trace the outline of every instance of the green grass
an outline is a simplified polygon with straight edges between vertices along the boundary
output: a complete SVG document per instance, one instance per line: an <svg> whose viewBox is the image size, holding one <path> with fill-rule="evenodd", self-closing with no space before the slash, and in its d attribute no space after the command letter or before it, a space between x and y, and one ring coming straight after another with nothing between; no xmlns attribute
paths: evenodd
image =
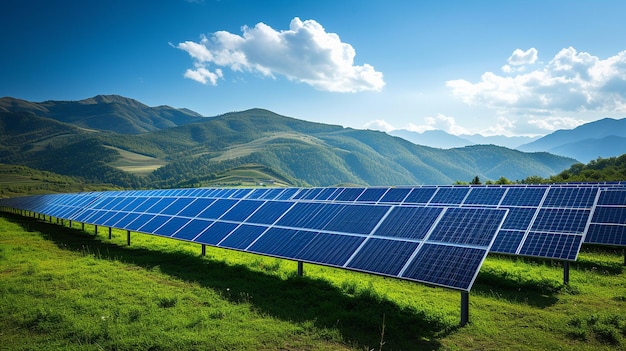
<svg viewBox="0 0 626 351"><path fill-rule="evenodd" d="M387 278L306 264L304 277L297 277L295 262L207 247L207 257L200 256L200 245L134 233L131 246L126 246L126 232L114 230L111 241L106 228L94 237L94 227L87 225L84 233L75 222L72 228L21 217L3 213L0 217L0 349L15 350L101 350L151 349L156 350L558 350L613 350L626 348L626 282L621 251L587 249L571 267L570 286L562 285L562 266L557 262L489 256L473 288L470 301L470 325L458 328L460 296L458 292Z"/></svg>

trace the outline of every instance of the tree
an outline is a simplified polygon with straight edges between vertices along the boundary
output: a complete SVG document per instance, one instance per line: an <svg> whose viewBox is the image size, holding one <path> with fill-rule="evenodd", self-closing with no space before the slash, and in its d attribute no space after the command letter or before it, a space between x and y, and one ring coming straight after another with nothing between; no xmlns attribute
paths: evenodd
<svg viewBox="0 0 626 351"><path fill-rule="evenodd" d="M483 183L479 180L481 179L477 176L476 175L470 183L472 185L480 185Z"/></svg>

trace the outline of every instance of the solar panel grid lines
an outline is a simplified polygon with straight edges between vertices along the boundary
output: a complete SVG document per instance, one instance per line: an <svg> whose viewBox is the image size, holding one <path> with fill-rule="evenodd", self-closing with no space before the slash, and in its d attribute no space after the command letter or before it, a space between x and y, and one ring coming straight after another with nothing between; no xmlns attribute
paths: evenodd
<svg viewBox="0 0 626 351"><path fill-rule="evenodd" d="M99 194L80 214L81 219L98 224L113 224L119 228L216 246L280 257L359 270L364 267L344 265L348 260L357 256L353 253L369 238L368 251L372 243L385 243L394 242L393 246L402 247L406 254L413 254L415 247L424 241L415 240L410 233L414 228L404 229L403 236L392 238L381 236L374 236L389 218L392 208L402 208L397 206L368 203L322 203L288 200L258 200L246 199L247 191L208 191L202 194L213 196L221 195L226 198L211 199L192 197L201 193L194 190L177 190L173 191L142 191L130 193L119 192ZM297 207L307 209L314 208L319 218L307 219L298 227L281 226L281 221ZM356 191L344 193L342 200L360 198L365 201L371 201L384 195L388 190L379 188L371 191ZM459 277L453 289L470 289ZM432 245L462 246L467 243L447 243L432 241ZM261 197L280 197L285 191L274 191L273 194L263 193ZM391 262L396 258L383 258L386 265L397 265L396 269L405 265ZM478 270L482 260L462 269ZM426 278L426 284L446 286L445 280L429 282ZM274 210L282 211L280 216L267 216ZM217 206L222 210L210 213L205 210ZM420 222L409 218L403 218L414 225ZM373 273L390 275L385 267L382 272ZM419 282L425 278L408 277ZM432 223L426 221L422 224L429 227ZM428 209L428 211L443 211L443 209ZM420 211L403 213L415 215ZM491 234L492 242L495 235L494 229ZM254 222L269 222L263 225ZM340 194L335 189L332 194ZM294 195L300 192L289 191ZM193 214L193 217L180 214Z"/></svg>
<svg viewBox="0 0 626 351"><path fill-rule="evenodd" d="M597 232L598 226L586 226L584 218L587 213L575 211L575 209L594 209L592 195L600 189L621 189L625 185L616 183L608 186L589 183L578 184L532 185L459 186L433 186L401 187L373 188L383 194L376 203L403 204L426 204L430 206L473 206L503 208L509 208L512 212L507 217L507 223L503 228L504 234L493 246L493 252L518 255L525 255L531 251L522 249L525 240L532 231L548 233L562 231L580 233L580 229L575 228L585 227L584 232L590 228ZM557 258L563 256L555 250L553 255L548 251L541 251L541 258ZM548 191L552 191L548 202L542 203ZM508 239L515 241L517 245L501 242ZM520 234L510 230L523 230L523 236L520 240ZM318 197L312 196L313 201L320 201ZM486 193L497 194L490 198ZM463 200L459 199L462 194L466 194ZM360 202L359 197L352 202ZM528 219L531 211L534 215ZM534 229L528 226L535 224ZM369 197L368 201L376 201ZM535 216L540 216L539 222ZM572 225L574 229L567 227ZM536 257L534 253L530 256Z"/></svg>

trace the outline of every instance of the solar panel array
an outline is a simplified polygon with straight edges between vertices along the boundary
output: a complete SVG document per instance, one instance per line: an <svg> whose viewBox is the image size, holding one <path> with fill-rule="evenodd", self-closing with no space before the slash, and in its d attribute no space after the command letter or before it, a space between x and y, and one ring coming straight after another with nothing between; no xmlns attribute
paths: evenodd
<svg viewBox="0 0 626 351"><path fill-rule="evenodd" d="M488 252L507 214L508 209L465 207L431 206L414 204L370 203L338 203L309 201L297 195L309 192L304 189L192 189L125 191L33 196L1 200L0 205L35 212L54 217L173 238L212 246L390 276L465 291L469 291Z"/></svg>
<svg viewBox="0 0 626 351"><path fill-rule="evenodd" d="M601 190L599 186L570 186L436 186L388 188L335 188L334 193L328 188L316 188L295 195L313 201L382 203L404 205L447 206L493 208L505 208L509 210L507 218L500 230L491 249L492 252L535 257L568 260L576 259L589 223L589 219Z"/></svg>
<svg viewBox="0 0 626 351"><path fill-rule="evenodd" d="M366 188L355 187L250 189L247 198L271 199L294 199L315 202L386 204L401 205L409 205L502 208L510 209L507 219L498 234L491 251L498 253L572 261L576 259L582 243L624 246L624 205L619 201L626 202L626 182L601 182L599 183L565 183L545 185L471 186L370 187ZM609 190L614 192L612 201L618 203L610 205L601 200L600 206L596 206L597 198L603 199L603 194ZM596 218L598 212L612 211L613 216L604 216L602 220L589 223L590 215Z"/></svg>
<svg viewBox="0 0 626 351"><path fill-rule="evenodd" d="M588 232L585 239L585 243L607 245L626 246L626 189L610 189L601 192Z"/></svg>

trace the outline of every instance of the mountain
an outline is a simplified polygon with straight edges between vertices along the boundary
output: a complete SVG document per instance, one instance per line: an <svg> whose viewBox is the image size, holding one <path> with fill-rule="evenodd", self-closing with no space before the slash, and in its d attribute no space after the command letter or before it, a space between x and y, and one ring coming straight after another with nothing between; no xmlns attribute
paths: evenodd
<svg viewBox="0 0 626 351"><path fill-rule="evenodd" d="M468 146L474 144L476 144L467 139L453 135L441 130L428 130L421 133L402 129L400 130L395 130L388 132L389 135L400 137L415 144L445 149Z"/></svg>
<svg viewBox="0 0 626 351"><path fill-rule="evenodd" d="M165 187L219 184L220 175L236 169L242 172L254 165L284 184L326 186L344 183L371 185L449 184L459 181L469 181L477 176L484 180L495 180L501 177L516 180L535 175L543 177L555 174L571 166L576 160L544 153L526 153L492 145L470 146L446 150L419 145L378 131L360 130L304 121L260 109L229 113L159 130L132 135L115 132L116 116L100 115L99 130L83 128L84 115L42 117L42 105L17 100L24 108L19 112L0 112L0 163L23 165L64 175L78 176L89 181L128 187ZM146 106L131 99L114 96L109 98L101 96L81 101L83 105L95 105L85 110L91 119L98 119L88 112L101 108L106 109L112 104L124 105L123 115L141 114L146 111ZM44 111L59 110L49 104Z"/></svg>
<svg viewBox="0 0 626 351"><path fill-rule="evenodd" d="M586 163L599 157L605 158L618 156L626 153L626 118L620 119L605 118L600 120L581 125L571 130L559 130L530 143L522 145L517 149L528 152L544 151L568 157L574 158L581 162Z"/></svg>
<svg viewBox="0 0 626 351"><path fill-rule="evenodd" d="M29 112L37 116L51 118L62 122L71 123L76 126L88 129L112 131L121 134L136 134L159 130L195 122L202 121L202 116L188 109L177 109L167 106L149 107L135 100L116 95L99 95L92 98L76 101L48 101L36 103L8 97L0 98L0 112Z"/></svg>
<svg viewBox="0 0 626 351"><path fill-rule="evenodd" d="M513 149L517 148L521 145L526 144L538 139L538 137L516 136L511 137L498 135L494 136L485 136L478 134L474 134L472 135L460 135L460 137L468 140L473 144L490 144L502 146Z"/></svg>
<svg viewBox="0 0 626 351"><path fill-rule="evenodd" d="M517 137L497 136L483 136L479 134L467 135L462 135L456 136L440 130L429 130L421 133L407 130L393 130L387 134L400 137L416 144L445 149L481 144L489 144L501 146L514 149L521 145L532 142L538 138L521 136Z"/></svg>

